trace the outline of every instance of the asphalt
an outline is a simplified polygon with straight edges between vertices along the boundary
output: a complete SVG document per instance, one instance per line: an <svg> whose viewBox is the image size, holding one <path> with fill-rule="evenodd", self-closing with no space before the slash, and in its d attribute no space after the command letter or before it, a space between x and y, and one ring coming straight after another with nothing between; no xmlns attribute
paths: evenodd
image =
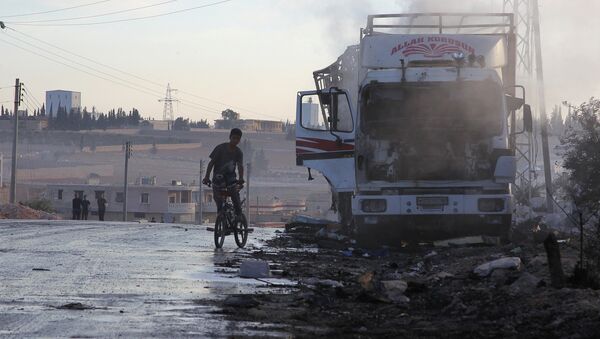
<svg viewBox="0 0 600 339"><path fill-rule="evenodd" d="M265 282L237 277L236 269L224 267L223 263L248 256L251 250L261 247L262 241L273 236L273 229L257 229L252 233L246 249L237 249L232 237L227 237L223 250L215 250L211 232L206 231L206 226L192 225L62 221L31 221L1 220L0 225L0 337L220 337L243 336L287 336L286 329L276 324L252 322L228 322L215 306L207 306L206 300L223 298L232 294L266 291Z"/></svg>

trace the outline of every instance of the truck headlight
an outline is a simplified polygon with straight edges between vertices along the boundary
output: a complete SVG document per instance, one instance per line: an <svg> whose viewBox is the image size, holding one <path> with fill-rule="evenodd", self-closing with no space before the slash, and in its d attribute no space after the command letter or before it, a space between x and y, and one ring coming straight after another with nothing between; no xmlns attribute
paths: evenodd
<svg viewBox="0 0 600 339"><path fill-rule="evenodd" d="M478 199L478 207L479 211L484 212L499 212L504 210L505 203L504 199L500 198L482 198Z"/></svg>
<svg viewBox="0 0 600 339"><path fill-rule="evenodd" d="M386 212L387 204L385 199L366 199L361 201L361 207L363 212L372 213Z"/></svg>

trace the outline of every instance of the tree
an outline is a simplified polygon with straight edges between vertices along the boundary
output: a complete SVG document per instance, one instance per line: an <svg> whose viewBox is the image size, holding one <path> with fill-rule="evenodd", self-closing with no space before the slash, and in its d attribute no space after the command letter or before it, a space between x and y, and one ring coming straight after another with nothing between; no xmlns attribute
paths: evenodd
<svg viewBox="0 0 600 339"><path fill-rule="evenodd" d="M234 121L239 120L240 116L240 114L230 109L225 109L227 110L222 111L221 115L222 115L223 120L227 120Z"/></svg>
<svg viewBox="0 0 600 339"><path fill-rule="evenodd" d="M190 127L195 128L208 128L210 127L208 123L207 119L201 119L200 121L196 122L192 122L190 123Z"/></svg>
<svg viewBox="0 0 600 339"><path fill-rule="evenodd" d="M585 250L588 268L584 268L585 263L579 263L578 267L589 274L588 278L592 280L594 285L600 285L600 220L598 213L600 206L600 100L593 98L572 111L572 122L561 139L561 143L565 150L563 166L568 172L568 184L563 188L568 198L573 202L577 210L577 219L582 220L587 223L583 233L586 241Z"/></svg>
<svg viewBox="0 0 600 339"><path fill-rule="evenodd" d="M190 129L189 119L184 119L181 117L177 117L179 118L176 118L172 125L172 129L178 131L189 131Z"/></svg>

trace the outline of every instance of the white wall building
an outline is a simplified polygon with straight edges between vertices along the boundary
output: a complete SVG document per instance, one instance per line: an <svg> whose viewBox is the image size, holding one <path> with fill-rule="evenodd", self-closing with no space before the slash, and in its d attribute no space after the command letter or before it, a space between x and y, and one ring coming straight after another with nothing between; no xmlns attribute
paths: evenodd
<svg viewBox="0 0 600 339"><path fill-rule="evenodd" d="M321 124L320 121L320 107L317 103L313 103L312 97L309 97L308 102L302 103L302 126L309 128L313 128L318 129Z"/></svg>
<svg viewBox="0 0 600 339"><path fill-rule="evenodd" d="M60 90L55 90L51 91L46 91L46 101L45 106L46 112L46 116L51 117L55 117L59 108L60 107L64 107L68 114L72 109L77 110L81 110L81 93L72 91Z"/></svg>

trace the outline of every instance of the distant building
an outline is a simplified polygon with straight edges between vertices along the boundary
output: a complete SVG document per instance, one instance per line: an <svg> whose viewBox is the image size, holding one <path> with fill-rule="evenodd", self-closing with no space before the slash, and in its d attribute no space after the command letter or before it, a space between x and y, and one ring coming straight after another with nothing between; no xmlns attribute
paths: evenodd
<svg viewBox="0 0 600 339"><path fill-rule="evenodd" d="M217 119L219 120L215 120L215 129L227 129L236 127L246 131L269 132L283 132L283 122L279 121L264 120L250 119L242 119L233 121L229 120Z"/></svg>
<svg viewBox="0 0 600 339"><path fill-rule="evenodd" d="M320 123L319 122L319 112L320 108L318 104L313 103L312 98L309 97L308 102L302 103L302 126L310 128L319 128Z"/></svg>
<svg viewBox="0 0 600 339"><path fill-rule="evenodd" d="M173 121L167 120L142 120L140 124L140 129L147 130L171 130L172 128Z"/></svg>
<svg viewBox="0 0 600 339"><path fill-rule="evenodd" d="M60 107L65 108L67 113L73 110L81 110L81 93L72 91L60 90L54 90L52 91L46 91L46 105L45 103L46 115L49 117L55 117Z"/></svg>
<svg viewBox="0 0 600 339"><path fill-rule="evenodd" d="M195 223L196 203L193 199L194 188L187 186L150 185L140 184L129 186L127 196L128 220L143 219L149 220L153 218L158 221L181 223ZM86 195L91 204L90 208L91 220L97 219L97 199L101 194L107 200L105 220L122 221L122 214L124 195L122 185L96 185L74 184L49 184L46 191L46 195L51 201L54 208L65 217L69 218L71 214L71 201L75 194ZM204 207L207 212L216 213L216 206ZM155 182L150 179L150 183Z"/></svg>

